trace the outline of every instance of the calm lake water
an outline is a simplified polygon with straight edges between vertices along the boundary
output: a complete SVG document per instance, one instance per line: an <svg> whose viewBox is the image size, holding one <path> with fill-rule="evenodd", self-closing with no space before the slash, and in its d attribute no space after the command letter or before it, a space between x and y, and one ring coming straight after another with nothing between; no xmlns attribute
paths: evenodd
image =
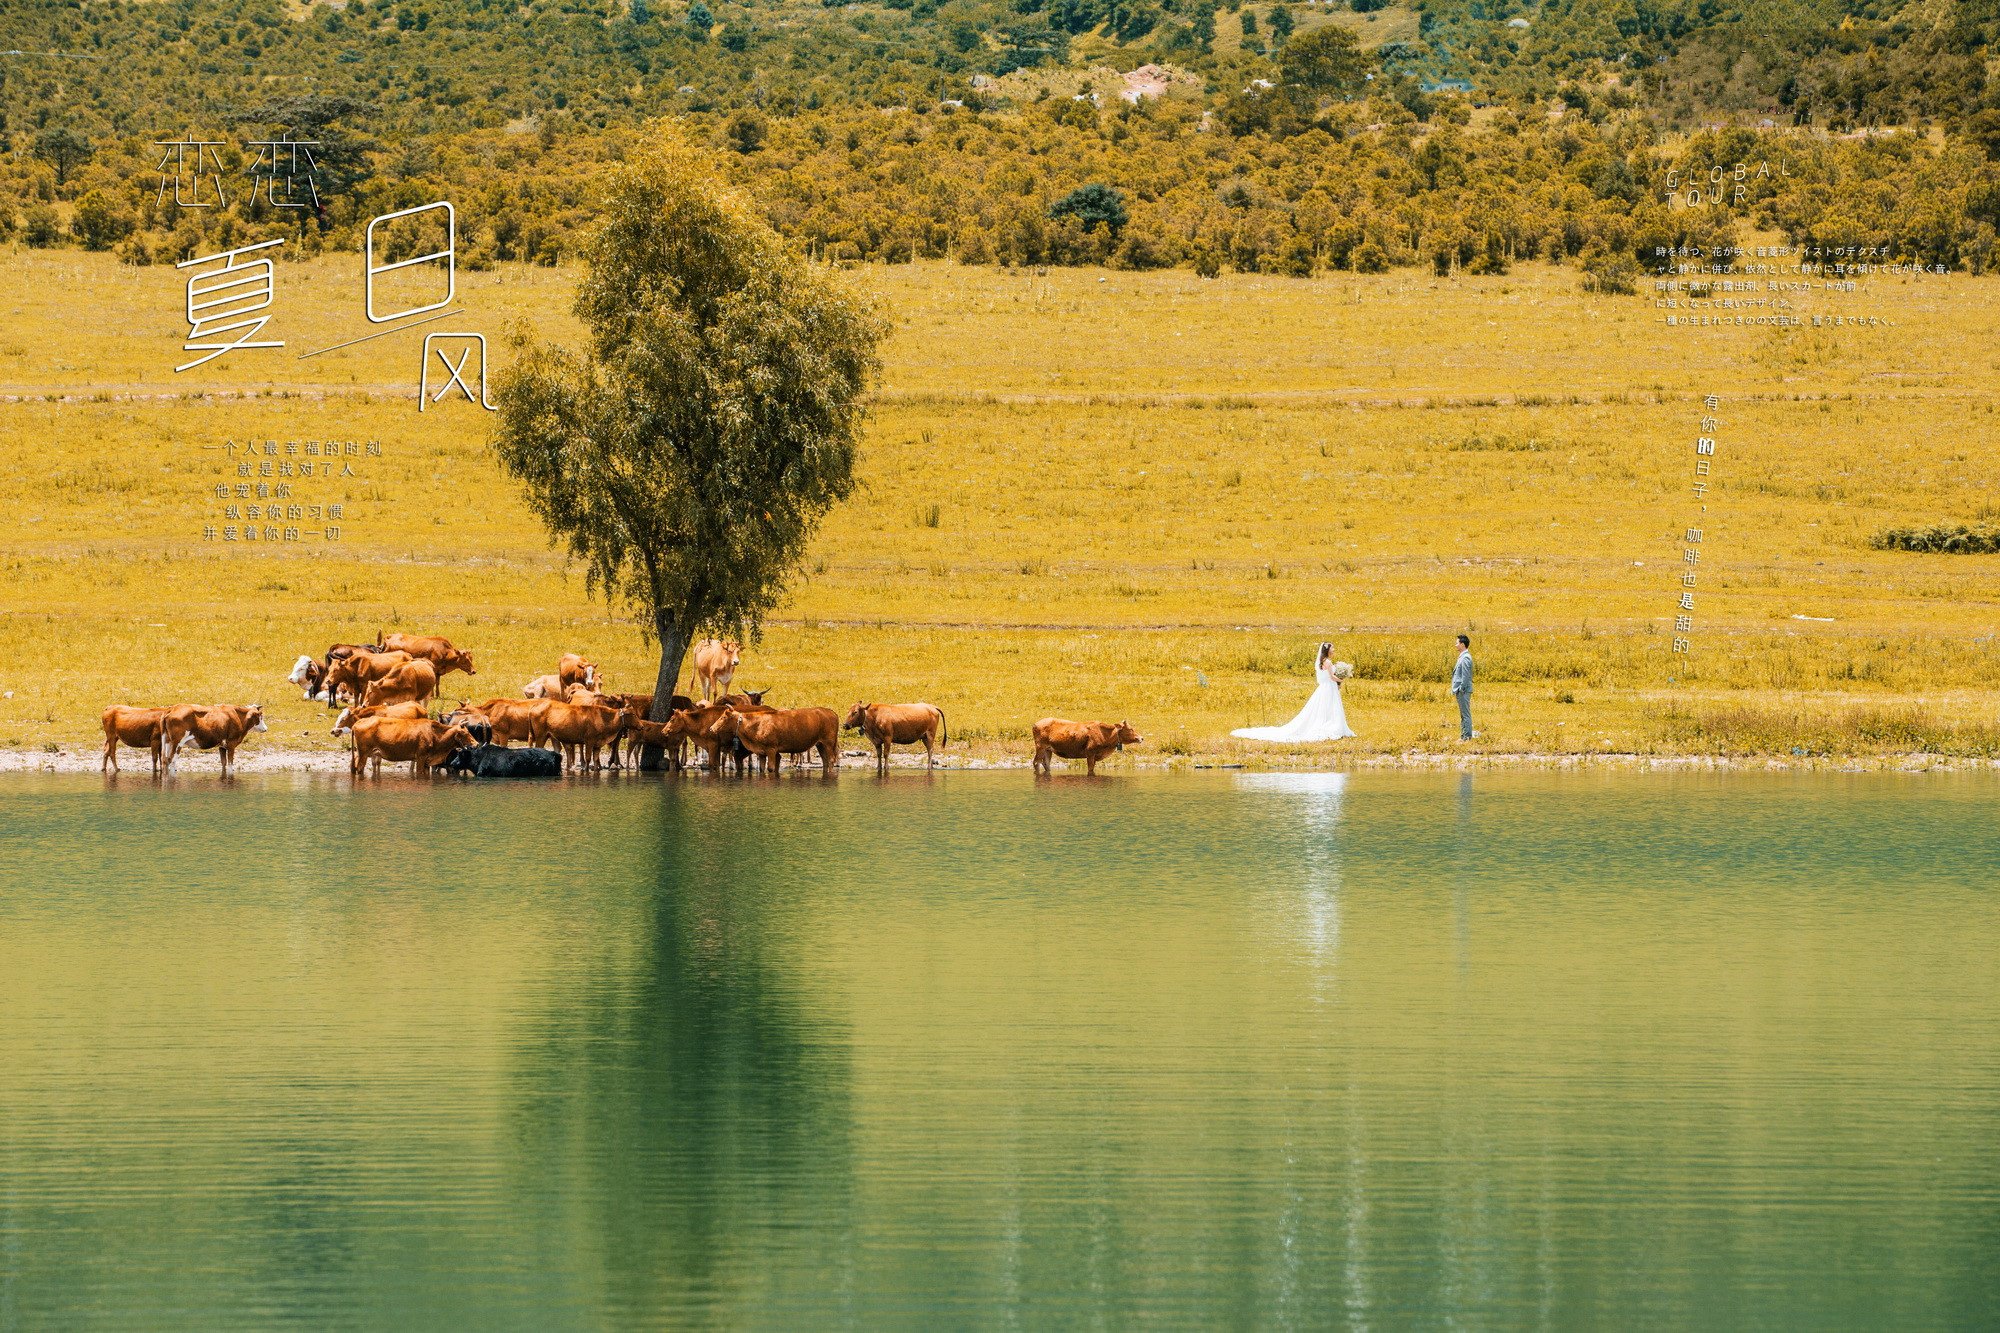
<svg viewBox="0 0 2000 1333"><path fill-rule="evenodd" d="M237 780L0 779L0 1327L807 1325L1597 1326L1968 1327L2000 1310L2000 793L1990 778L1589 775L1199 775L1034 782L1025 774L846 774L834 780L421 784L296 775Z"/></svg>

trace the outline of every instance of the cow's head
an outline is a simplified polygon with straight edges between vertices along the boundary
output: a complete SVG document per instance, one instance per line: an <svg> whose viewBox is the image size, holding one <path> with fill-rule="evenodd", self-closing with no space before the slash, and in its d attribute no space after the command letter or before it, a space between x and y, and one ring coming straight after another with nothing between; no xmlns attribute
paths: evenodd
<svg viewBox="0 0 2000 1333"><path fill-rule="evenodd" d="M250 724L250 729L257 731L269 731L263 716L262 704L249 706L246 710L246 719Z"/></svg>
<svg viewBox="0 0 2000 1333"><path fill-rule="evenodd" d="M1110 738L1117 747L1122 750L1127 744L1137 744L1143 742L1143 737L1127 722L1121 720L1111 728Z"/></svg>
<svg viewBox="0 0 2000 1333"><path fill-rule="evenodd" d="M440 666L445 669L455 669L470 675L477 675L470 651L453 648L445 652Z"/></svg>
<svg viewBox="0 0 2000 1333"><path fill-rule="evenodd" d="M721 646L726 658L726 665L731 668L740 664L741 654L741 646L739 642L733 639L724 639Z"/></svg>
<svg viewBox="0 0 2000 1333"><path fill-rule="evenodd" d="M349 734L355 719L355 706L350 706L343 709L337 718L330 733L336 737Z"/></svg>
<svg viewBox="0 0 2000 1333"><path fill-rule="evenodd" d="M317 665L316 660L309 655L300 655L296 660L293 668L287 678L287 682L296 685L303 685L309 678L309 670Z"/></svg>
<svg viewBox="0 0 2000 1333"><path fill-rule="evenodd" d="M862 727L867 711L873 705L863 702L857 702L845 717L843 724L843 729L858 729Z"/></svg>
<svg viewBox="0 0 2000 1333"><path fill-rule="evenodd" d="M472 748L478 744L465 726L459 725L444 726L440 740L449 754L455 752Z"/></svg>
<svg viewBox="0 0 2000 1333"><path fill-rule="evenodd" d="M770 686L757 691L744 691L744 696L752 706L762 706L764 697L769 691Z"/></svg>
<svg viewBox="0 0 2000 1333"><path fill-rule="evenodd" d="M492 740L492 728L490 723L476 718L464 718L459 720L455 714L445 720L445 726L465 730L478 744L490 744Z"/></svg>

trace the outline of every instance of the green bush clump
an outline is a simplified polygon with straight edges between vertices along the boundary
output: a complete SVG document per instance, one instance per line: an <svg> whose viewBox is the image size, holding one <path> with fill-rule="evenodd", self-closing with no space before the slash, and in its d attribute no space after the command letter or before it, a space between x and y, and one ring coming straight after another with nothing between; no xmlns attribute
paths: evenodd
<svg viewBox="0 0 2000 1333"><path fill-rule="evenodd" d="M1964 524L1938 524L1925 527L1888 528L1871 538L1871 545L1876 549L1909 551L1925 553L1982 554L2000 553L2000 528L1982 528Z"/></svg>

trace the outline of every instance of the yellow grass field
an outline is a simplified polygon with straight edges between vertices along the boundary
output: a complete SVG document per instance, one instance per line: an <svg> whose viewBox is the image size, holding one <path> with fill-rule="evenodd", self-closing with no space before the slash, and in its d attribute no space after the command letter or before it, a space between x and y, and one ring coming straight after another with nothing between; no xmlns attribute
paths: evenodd
<svg viewBox="0 0 2000 1333"><path fill-rule="evenodd" d="M1802 295L1802 311L1880 316L1886 328L1669 329L1650 298L1586 296L1574 271L1529 266L1503 277L1198 278L1189 273L1017 272L926 264L848 272L894 322L854 500L830 520L794 592L747 655L739 680L786 704L925 698L947 709L957 754L1019 757L1037 716L1129 718L1149 740L1130 760L1334 762L1456 750L1450 636L1471 632L1479 662L1477 754L1957 755L2000 754L2000 558L1873 551L1867 538L1889 524L1997 520L2000 278L1878 278L1851 294ZM237 352L181 376L185 274L82 254L0 251L0 563L0 750L90 753L108 702L266 702L273 729L255 745L331 748L324 711L282 684L294 656L396 627L445 633L477 655L478 679L446 678L451 694L512 694L569 648L597 656L615 687L649 687L655 659L625 610L591 602L485 452L490 417L459 400L416 411L421 331L484 331L504 366L510 329L572 339L568 271L509 268L459 275L461 316L321 355L299 355L366 334L357 259L280 265L272 350ZM315 503L344 505L339 543L208 541L249 441L288 462L287 444L380 441L381 455L337 456L356 473L295 483ZM1357 668L1348 710L1361 739L1291 754L1229 740L1230 727L1286 720L1308 694L1311 644L1324 637ZM1692 654L1669 652L1688 527L1703 528ZM1717 396L1718 447L1704 513L1689 486L1703 396Z"/></svg>

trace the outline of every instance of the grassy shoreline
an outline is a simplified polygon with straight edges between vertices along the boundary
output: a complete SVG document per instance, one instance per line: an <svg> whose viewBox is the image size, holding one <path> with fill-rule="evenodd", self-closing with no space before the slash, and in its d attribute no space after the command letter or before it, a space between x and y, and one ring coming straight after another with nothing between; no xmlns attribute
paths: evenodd
<svg viewBox="0 0 2000 1333"><path fill-rule="evenodd" d="M1344 275L1311 279L1083 271L1036 275L931 263L848 271L895 322L852 501L833 514L738 680L786 705L929 700L976 758L1022 758L1034 718L1127 719L1149 738L1144 763L1401 763L1400 755L1455 755L1456 715L1444 685L1460 629L1476 644L1478 754L1891 763L1910 753L1983 761L2000 753L2000 555L1887 551L1869 544L1884 529L2000 517L2000 485L1982 448L2000 425L2000 381L1964 351L2000 336L2000 277L1876 281L1814 302L1892 317L1892 333L1745 331L1672 342L1649 300L1581 294L1574 272L1525 265L1503 278ZM446 634L476 655L481 674L446 678L445 700L512 695L568 650L595 657L613 689L649 689L656 661L628 613L593 602L492 463L485 414L458 403L416 416L413 349L382 340L308 359L278 355L183 383L171 372L185 296L173 271L0 249L17 334L0 352L0 420L0 753L91 752L107 703L265 703L275 742L331 752L330 721L281 683L296 656L393 628ZM347 506L340 545L233 547L201 537L221 517L213 487L236 477L226 441L381 440L353 478L315 479L312 498ZM1227 733L1290 718L1310 691L1311 645L1324 638L1357 667L1348 713L1364 739L1322 756L1255 754ZM571 339L569 271L503 268L463 275L467 325ZM286 270L286 336L313 347L354 322L355 266L330 257ZM1692 436L1708 391L1719 393L1722 446L1706 513L1686 488ZM1685 528L1705 528L1692 656L1671 653ZM103 310L95 328L68 318L61 293L89 278Z"/></svg>

